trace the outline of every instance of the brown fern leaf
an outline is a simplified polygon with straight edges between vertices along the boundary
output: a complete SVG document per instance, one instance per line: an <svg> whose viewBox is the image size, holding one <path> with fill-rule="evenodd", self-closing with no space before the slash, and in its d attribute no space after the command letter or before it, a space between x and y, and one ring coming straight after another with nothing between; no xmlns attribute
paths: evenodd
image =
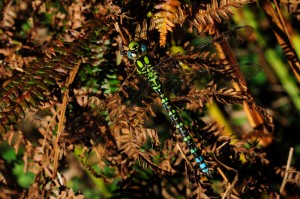
<svg viewBox="0 0 300 199"><path fill-rule="evenodd" d="M190 110L197 109L202 109L206 102L212 103L214 99L221 103L226 104L242 104L244 100L249 100L246 95L242 92L229 87L230 88L217 88L217 84L210 82L205 89L194 89L196 88L191 89L187 95L185 96L176 97L173 101L184 101L188 102L188 107Z"/></svg>
<svg viewBox="0 0 300 199"><path fill-rule="evenodd" d="M10 83L3 88L0 95L1 100L0 107L0 131L2 134L6 132L10 124L17 123L18 119L23 118L25 114L23 111L29 108L37 108L44 103L54 99L60 95L59 85L66 80L68 73L89 51L89 44L95 40L95 35L101 33L102 35L104 31L102 22L93 22L95 23L87 24L81 33L74 31L70 31L69 40L62 38L53 42L52 46L46 50L44 60L38 60L32 63L24 70L23 74L12 78Z"/></svg>
<svg viewBox="0 0 300 199"><path fill-rule="evenodd" d="M266 127L267 127L268 132L272 132L274 131L274 127L273 118L267 111L266 108L263 107L256 104L255 101L252 101L248 102L251 107L252 108L258 112L262 116L264 121L263 125Z"/></svg>
<svg viewBox="0 0 300 199"><path fill-rule="evenodd" d="M122 97L117 93L116 93L109 97L107 106L110 118L113 124L111 127L111 132L115 137L118 148L121 152L121 154L126 154L127 157L135 161L139 161L142 167L146 168L150 167L154 171L162 174L167 173L174 173L170 166L165 162L156 163L152 160L160 156L155 151L151 150L146 150L146 152L142 152L141 149L142 147L150 138L152 145L156 147L160 145L159 139L156 131L152 129L144 127L144 123L149 116L153 116L155 115L148 103L146 103L140 107L136 106L137 107L128 108L124 105L120 105L122 101Z"/></svg>
<svg viewBox="0 0 300 199"><path fill-rule="evenodd" d="M175 27L175 24L179 24L182 25L185 20L184 16L183 11L180 7L180 1L176 0L164 0L164 2L155 6L155 10L156 9L160 10L152 16L149 30L156 29L160 32L160 46L162 47L166 45L167 34L168 32L172 32L174 27Z"/></svg>
<svg viewBox="0 0 300 199"><path fill-rule="evenodd" d="M195 198L208 199L212 197L212 195L209 195L205 194L205 191L208 189L206 188L209 184L207 182L206 187L203 187L196 182L192 182L194 183L191 183L190 189L191 193L190 192L189 198Z"/></svg>
<svg viewBox="0 0 300 199"><path fill-rule="evenodd" d="M130 157L131 157L137 160L140 152L139 149L140 149L142 144L146 143L146 134L150 132L152 132L153 131L149 129L137 128L131 127L131 126L124 122L122 126L118 126L122 124L119 124L114 126L113 131L116 132L117 137L116 138L116 142L117 140L118 148L123 152L121 153L125 153Z"/></svg>
<svg viewBox="0 0 300 199"><path fill-rule="evenodd" d="M150 116L154 117L155 115L152 109L151 104L157 97L156 95L149 95L144 98L137 100L133 100L134 102L130 101L130 105L136 101L139 103L132 107L128 108L124 105L121 105L127 100L137 93L143 91L139 89L142 88L144 82L139 81L139 78L133 75L123 82L122 86L119 90L119 92L112 95L107 99L107 102L110 118L113 123L118 123L118 121L125 121L129 122L134 126L138 126L144 124L144 121Z"/></svg>
<svg viewBox="0 0 300 199"><path fill-rule="evenodd" d="M252 0L223 0L219 1L217 0L214 0L210 1L204 1L199 5L199 9L193 20L191 21L191 25L192 25L197 28L197 29L199 33L203 31L208 33L211 34L215 34L216 30L215 23L221 23L222 19L229 20L229 15L233 14L232 8L234 7L238 8L243 6L245 4L253 2Z"/></svg>
<svg viewBox="0 0 300 199"><path fill-rule="evenodd" d="M84 149L81 156L81 160L85 167L96 177L100 177L108 183L111 183L119 173L122 173L116 168L120 167L121 162L123 161L121 155L118 151L117 147L114 144L113 146L111 141L109 141L110 138L109 133L103 133L100 137L95 139L95 144L93 140L92 143L92 147L88 149L88 151L86 154ZM110 165L110 167L114 167L114 175L107 176L105 175L101 172L100 173L98 169L103 170L106 165Z"/></svg>
<svg viewBox="0 0 300 199"><path fill-rule="evenodd" d="M213 95L217 101L218 101L224 104L242 104L245 99L246 99L244 94L243 93L232 88L222 88L214 91L212 91Z"/></svg>
<svg viewBox="0 0 300 199"><path fill-rule="evenodd" d="M142 25L138 24L137 24L135 32L135 38L138 38L143 40L147 40L147 21L145 20L144 19Z"/></svg>
<svg viewBox="0 0 300 199"><path fill-rule="evenodd" d="M88 96L91 94L95 95L96 93L97 95L101 94L101 91L93 92L95 91L91 88L82 88L80 89L73 89L74 94L76 98L77 103L82 107L103 107L103 101L98 98L99 97L93 96Z"/></svg>
<svg viewBox="0 0 300 199"><path fill-rule="evenodd" d="M1 117L0 131L5 134L7 127L8 129L8 124L12 124L16 122L19 118L23 118L25 116L24 109L32 107L33 108L37 108L40 104L40 102L45 102L49 96L42 94L46 92L50 92L54 93L54 89L56 85L52 75L61 76L56 74L52 71L48 76L41 78L39 74L36 74L37 78L31 75L25 75L11 82L8 86L4 88L4 92L1 93L1 97L3 100L0 105ZM41 73L45 73L48 71L36 70L36 73L43 72Z"/></svg>
<svg viewBox="0 0 300 199"><path fill-rule="evenodd" d="M14 11L14 7L11 7L12 3L12 1L10 1L6 2L3 6L3 10L2 15L3 13L2 19L0 25L1 28L7 28L5 27L11 28L15 24L16 12Z"/></svg>
<svg viewBox="0 0 300 199"><path fill-rule="evenodd" d="M200 128L196 126L197 124L194 125L197 127L197 134L194 133L195 135L195 137L205 137L207 141L209 139L207 138L212 138L217 139L217 137L221 134L222 130L222 129L219 128L217 123L215 122L213 122L205 124L205 126ZM205 142L209 142L202 139L200 139L199 142L203 143ZM196 135L198 134L201 134L197 136Z"/></svg>
<svg viewBox="0 0 300 199"><path fill-rule="evenodd" d="M149 167L156 172L163 173L161 174L168 173L172 173L173 171L168 164L159 163L161 164L156 163L151 159L156 159L157 155L155 152L141 152L142 145L146 143L148 137L151 139L155 146L159 146L159 141L158 136L155 130L147 128L139 127L135 127L131 126L129 122L121 122L116 124L112 127L112 131L116 136L116 140L118 147L122 154L126 154L130 158L134 160L138 160L141 166L147 169Z"/></svg>
<svg viewBox="0 0 300 199"><path fill-rule="evenodd" d="M300 2L297 0L281 0L280 3L284 5L287 8L288 12L295 16L298 20L299 22L300 20Z"/></svg>

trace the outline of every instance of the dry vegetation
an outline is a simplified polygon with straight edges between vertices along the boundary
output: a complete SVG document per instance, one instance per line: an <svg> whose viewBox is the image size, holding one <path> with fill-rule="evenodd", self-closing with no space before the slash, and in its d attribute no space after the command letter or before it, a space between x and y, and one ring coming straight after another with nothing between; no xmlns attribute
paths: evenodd
<svg viewBox="0 0 300 199"><path fill-rule="evenodd" d="M297 1L205 0L201 1L157 0L118 0L114 1L44 0L4 0L0 5L0 83L0 198L206 198L297 198L300 194L299 152L300 110L299 83L300 79L299 44L299 9L300 5ZM163 82L166 92L180 111L181 116L206 160L213 175L212 179L207 179L202 173L185 144L172 126L157 96L136 72L133 63L125 56L120 55L120 47L125 46L133 39L144 40ZM202 47L196 46L207 41L212 42ZM250 68L243 76L242 67ZM255 77L261 68L265 71ZM173 55L178 51L187 53ZM233 29L243 24L243 28Z"/></svg>

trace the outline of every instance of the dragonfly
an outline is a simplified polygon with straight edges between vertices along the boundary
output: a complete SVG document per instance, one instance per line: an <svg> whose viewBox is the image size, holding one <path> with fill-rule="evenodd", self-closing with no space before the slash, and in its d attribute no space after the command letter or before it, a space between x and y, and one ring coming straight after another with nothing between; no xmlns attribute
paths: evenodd
<svg viewBox="0 0 300 199"><path fill-rule="evenodd" d="M131 41L128 46L128 50L121 49L121 54L127 56L131 60L133 60L136 70L138 74L146 79L151 88L159 97L161 101L163 107L167 112L169 118L173 126L180 135L187 146L190 152L199 166L204 175L211 179L212 175L206 162L202 155L200 150L197 146L188 128L185 126L183 121L179 115L177 109L173 104L163 89L164 88L162 82L160 78L162 68L168 68L168 73L172 73L172 67L174 61L178 61L177 62L180 68L184 67L187 56L177 54L155 65L153 63L153 59L149 54L147 50L147 45L142 41ZM209 42L195 48L193 51L184 53L190 58L192 57L192 61L194 66L200 63L202 65L214 65L218 59L214 58L210 56L201 57L201 53L197 52L211 51L216 50L211 43L219 43L230 39L234 37L235 38L242 41L249 36L248 32L252 29L249 25L245 27L239 27L235 29L226 32ZM255 67L253 66L252 70L259 72L259 66ZM212 54L210 55L215 54L212 52L208 52ZM248 34L244 35L245 31Z"/></svg>

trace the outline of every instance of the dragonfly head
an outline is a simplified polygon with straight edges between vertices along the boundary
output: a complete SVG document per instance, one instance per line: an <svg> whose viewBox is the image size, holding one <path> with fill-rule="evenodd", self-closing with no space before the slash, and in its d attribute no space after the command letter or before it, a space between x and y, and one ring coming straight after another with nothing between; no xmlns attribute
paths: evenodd
<svg viewBox="0 0 300 199"><path fill-rule="evenodd" d="M136 59L146 54L146 51L147 49L145 44L140 42L133 41L128 45L129 51L128 49L127 54L128 58L132 59Z"/></svg>

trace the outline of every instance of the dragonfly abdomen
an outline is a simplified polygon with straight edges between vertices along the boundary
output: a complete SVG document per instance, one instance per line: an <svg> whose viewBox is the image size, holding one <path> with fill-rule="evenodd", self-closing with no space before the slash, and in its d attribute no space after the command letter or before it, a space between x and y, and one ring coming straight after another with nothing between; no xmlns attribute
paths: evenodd
<svg viewBox="0 0 300 199"><path fill-rule="evenodd" d="M178 131L182 137L184 142L186 143L190 151L193 155L200 168L205 175L210 176L211 176L207 165L203 157L202 156L200 151L193 140L188 130L185 126L179 115L178 116L177 112L170 103L166 96L165 98L162 99L163 106L168 112L171 122L175 127Z"/></svg>
<svg viewBox="0 0 300 199"><path fill-rule="evenodd" d="M140 57L136 60L136 64L138 72L146 78L154 91L158 94L162 102L162 104L164 108L168 113L171 122L178 131L182 137L184 142L186 143L190 151L193 155L195 159L203 173L207 176L211 176L207 164L206 164L204 159L201 155L200 151L197 147L190 134L188 130L185 126L182 120L178 114L175 108L170 102L169 98L162 92L162 86L157 74L150 62L149 58L145 55Z"/></svg>

